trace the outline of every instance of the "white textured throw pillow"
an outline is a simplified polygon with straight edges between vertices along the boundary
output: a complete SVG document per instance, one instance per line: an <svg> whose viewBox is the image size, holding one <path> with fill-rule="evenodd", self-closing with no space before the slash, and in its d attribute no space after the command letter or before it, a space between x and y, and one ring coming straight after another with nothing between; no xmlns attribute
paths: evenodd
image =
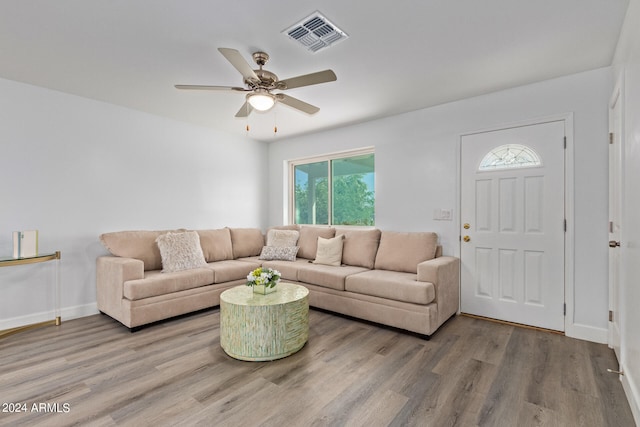
<svg viewBox="0 0 640 427"><path fill-rule="evenodd" d="M299 236L299 232L296 230L288 230L272 229L267 232L267 239L266 246L279 247L293 247L297 244Z"/></svg>
<svg viewBox="0 0 640 427"><path fill-rule="evenodd" d="M260 260L272 260L295 261L296 259L296 255L299 248L296 246L287 247L269 246L264 246L261 253L259 257Z"/></svg>
<svg viewBox="0 0 640 427"><path fill-rule="evenodd" d="M336 237L328 239L318 237L316 258L313 262L317 264L321 264L337 266L341 266L344 234Z"/></svg>
<svg viewBox="0 0 640 427"><path fill-rule="evenodd" d="M198 233L194 231L182 232L177 233L169 232L159 236L156 240L161 255L163 268L161 272L166 273L202 267L207 265L202 250Z"/></svg>

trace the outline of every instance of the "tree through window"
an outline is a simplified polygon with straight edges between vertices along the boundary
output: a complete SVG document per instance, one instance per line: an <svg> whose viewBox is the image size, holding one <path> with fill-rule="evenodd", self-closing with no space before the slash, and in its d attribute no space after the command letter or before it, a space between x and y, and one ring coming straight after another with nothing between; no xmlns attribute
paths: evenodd
<svg viewBox="0 0 640 427"><path fill-rule="evenodd" d="M373 151L368 153L355 155L327 156L325 160L305 162L296 162L291 164L293 174L293 204L293 223L298 224L352 225L370 226L375 224L375 179L374 156Z"/></svg>

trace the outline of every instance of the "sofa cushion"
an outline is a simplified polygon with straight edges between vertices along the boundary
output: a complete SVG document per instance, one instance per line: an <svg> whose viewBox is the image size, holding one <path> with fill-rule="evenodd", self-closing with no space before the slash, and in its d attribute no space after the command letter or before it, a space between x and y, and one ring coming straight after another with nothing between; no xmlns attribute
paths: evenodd
<svg viewBox="0 0 640 427"><path fill-rule="evenodd" d="M298 257L309 259L315 259L317 251L317 243L318 237L329 238L333 238L335 235L335 229L333 228L320 227L302 226L300 229L300 236L298 240L298 247L299 245Z"/></svg>
<svg viewBox="0 0 640 427"><path fill-rule="evenodd" d="M265 246L264 237L260 229L254 228L230 228L231 239L234 259L244 257L256 256L260 254L263 246Z"/></svg>
<svg viewBox="0 0 640 427"><path fill-rule="evenodd" d="M429 282L421 282L417 281L417 274L393 271L377 270L372 270L348 276L345 281L345 290L351 292L417 304L428 304L435 300L435 289L433 284Z"/></svg>
<svg viewBox="0 0 640 427"><path fill-rule="evenodd" d="M100 241L112 255L122 257L138 259L144 262L144 271L155 270L160 270L162 267L162 261L160 252L156 243L157 237L168 231L121 231L106 233L100 235Z"/></svg>
<svg viewBox="0 0 640 427"><path fill-rule="evenodd" d="M207 264L207 266L214 274L213 283L223 283L237 280L246 279L247 275L256 268L260 267L259 263L255 263L245 261L233 260L225 260Z"/></svg>
<svg viewBox="0 0 640 427"><path fill-rule="evenodd" d="M436 252L437 242L437 234L432 232L402 232L382 231L379 246L375 260L375 269L379 269L412 273L417 273L417 265L421 262L434 258Z"/></svg>
<svg viewBox="0 0 640 427"><path fill-rule="evenodd" d="M205 259L207 262L211 262L225 260L229 260L233 259L233 252L230 229L226 228L222 229L198 230L197 231L200 237L200 241Z"/></svg>
<svg viewBox="0 0 640 427"><path fill-rule="evenodd" d="M344 236L342 235L329 239L318 237L317 247L317 251L315 259L313 262L316 264L321 264L333 266L340 266L342 262L342 253Z"/></svg>
<svg viewBox="0 0 640 427"><path fill-rule="evenodd" d="M306 283L343 291L345 290L345 278L351 275L367 271L367 269L361 267L347 266L333 266L308 263L299 267L298 274L298 281Z"/></svg>
<svg viewBox="0 0 640 427"><path fill-rule="evenodd" d="M342 257L342 263L348 265L364 267L369 269L373 269L375 262L376 255L380 241L381 231L377 229L367 230L349 230L336 228L336 235L344 235L344 239Z"/></svg>
<svg viewBox="0 0 640 427"><path fill-rule="evenodd" d="M299 236L299 231L295 230L287 230L271 229L267 231L266 240L266 246L281 247L292 247L296 246Z"/></svg>
<svg viewBox="0 0 640 427"><path fill-rule="evenodd" d="M294 261L283 261L279 260L265 261L261 265L266 268L271 268L280 271L281 275L281 279L286 280L294 281L298 281L298 271L305 266L310 265L308 260L304 259L297 259Z"/></svg>
<svg viewBox="0 0 640 427"><path fill-rule="evenodd" d="M194 231L189 232L168 232L157 237L156 242L160 251L162 260L162 272L165 273L186 270L206 266L206 262L201 247L198 233Z"/></svg>
<svg viewBox="0 0 640 427"><path fill-rule="evenodd" d="M264 246L259 257L260 260L273 260L292 261L296 261L296 255L299 249L297 246L286 247L270 246Z"/></svg>
<svg viewBox="0 0 640 427"><path fill-rule="evenodd" d="M208 285L213 283L214 276L212 270L205 268L192 269L169 273L162 273L158 270L145 272L145 277L142 279L130 280L124 282L123 291L124 297L130 300L137 300L162 295L171 294L176 292Z"/></svg>

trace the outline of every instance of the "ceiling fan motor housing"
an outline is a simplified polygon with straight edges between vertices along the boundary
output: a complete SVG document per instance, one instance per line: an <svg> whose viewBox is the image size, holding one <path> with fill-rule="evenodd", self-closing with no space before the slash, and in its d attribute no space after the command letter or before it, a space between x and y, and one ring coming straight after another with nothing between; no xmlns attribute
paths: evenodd
<svg viewBox="0 0 640 427"><path fill-rule="evenodd" d="M254 70L259 79L259 83L249 79L245 79L244 82L248 85L254 88L258 88L259 87L267 89L275 89L275 84L278 80L278 77L273 73L269 71L261 69L257 69L259 70Z"/></svg>

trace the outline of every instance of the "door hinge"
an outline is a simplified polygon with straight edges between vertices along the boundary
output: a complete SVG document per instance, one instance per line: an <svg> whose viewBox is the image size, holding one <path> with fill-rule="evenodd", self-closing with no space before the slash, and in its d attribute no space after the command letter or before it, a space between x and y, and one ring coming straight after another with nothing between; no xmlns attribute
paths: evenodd
<svg viewBox="0 0 640 427"><path fill-rule="evenodd" d="M565 233L567 230L567 221L565 218L563 223L564 231Z"/></svg>
<svg viewBox="0 0 640 427"><path fill-rule="evenodd" d="M566 303L564 303L563 306L563 316L566 316Z"/></svg>
<svg viewBox="0 0 640 427"><path fill-rule="evenodd" d="M609 317L609 322L613 322L613 311L611 310L610 309L608 313Z"/></svg>
<svg viewBox="0 0 640 427"><path fill-rule="evenodd" d="M614 133L610 132L609 135L609 144L613 144L614 142Z"/></svg>
<svg viewBox="0 0 640 427"><path fill-rule="evenodd" d="M567 147L567 138L565 135L563 139L564 143L564 149L568 148Z"/></svg>

